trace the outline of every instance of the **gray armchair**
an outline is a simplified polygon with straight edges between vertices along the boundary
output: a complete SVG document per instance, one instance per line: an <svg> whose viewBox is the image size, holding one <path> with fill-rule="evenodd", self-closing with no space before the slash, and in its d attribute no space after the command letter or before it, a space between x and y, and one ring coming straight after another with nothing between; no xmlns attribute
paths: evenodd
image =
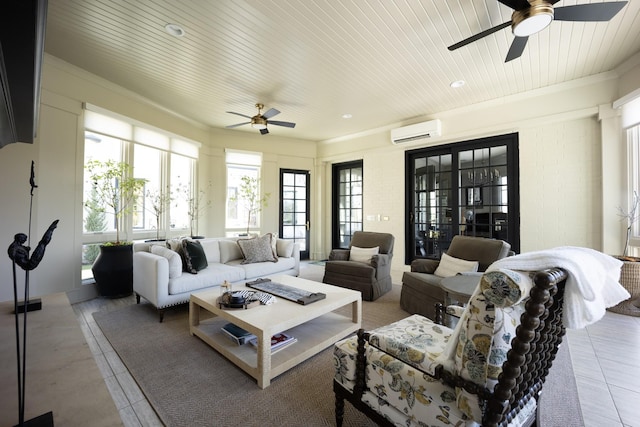
<svg viewBox="0 0 640 427"><path fill-rule="evenodd" d="M445 291L440 287L440 283L443 278L434 274L441 260L431 259L416 259L411 264L411 271L403 273L400 303L401 308L411 314L419 314L433 320L436 315L435 305L444 303ZM510 244L501 240L485 238L456 235L452 240L449 248L446 253L453 257L469 261L478 261L478 271L483 272L494 262L511 254L511 248Z"/></svg>
<svg viewBox="0 0 640 427"><path fill-rule="evenodd" d="M324 283L361 291L363 300L370 301L375 300L390 290L392 285L391 274L391 262L393 254L394 236L388 233L358 231L353 234L349 249L332 249L325 267ZM371 257L370 261L366 262L350 260L352 247L363 248L370 248L379 247L378 254Z"/></svg>

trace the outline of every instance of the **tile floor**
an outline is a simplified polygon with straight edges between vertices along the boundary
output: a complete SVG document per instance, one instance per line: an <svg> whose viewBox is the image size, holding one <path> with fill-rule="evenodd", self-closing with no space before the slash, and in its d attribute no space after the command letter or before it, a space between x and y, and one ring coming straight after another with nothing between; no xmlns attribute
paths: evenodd
<svg viewBox="0 0 640 427"><path fill-rule="evenodd" d="M640 427L640 342L640 317L634 317L608 312L604 318L595 324L583 330L568 330L567 335L585 427ZM163 425L129 373L94 321L92 312L114 309L122 305L135 304L134 296L115 300L100 299L74 304L73 307L84 334L119 411L125 426L159 426Z"/></svg>

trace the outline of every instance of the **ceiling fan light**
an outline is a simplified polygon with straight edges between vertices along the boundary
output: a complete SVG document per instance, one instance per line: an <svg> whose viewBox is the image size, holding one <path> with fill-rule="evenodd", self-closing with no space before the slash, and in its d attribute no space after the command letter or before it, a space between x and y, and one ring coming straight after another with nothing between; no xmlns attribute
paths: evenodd
<svg viewBox="0 0 640 427"><path fill-rule="evenodd" d="M253 117L251 120L251 126L255 129L259 130L263 130L267 128L267 120L261 117Z"/></svg>
<svg viewBox="0 0 640 427"><path fill-rule="evenodd" d="M512 31L515 37L527 37L537 33L547 27L553 20L554 15L553 6L546 1L542 0L533 0L531 3L529 8L514 12L512 16Z"/></svg>

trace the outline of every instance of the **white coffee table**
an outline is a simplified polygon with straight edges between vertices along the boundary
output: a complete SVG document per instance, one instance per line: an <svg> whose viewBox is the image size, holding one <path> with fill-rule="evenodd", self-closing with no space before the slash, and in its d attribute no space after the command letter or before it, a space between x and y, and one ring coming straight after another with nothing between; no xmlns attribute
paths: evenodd
<svg viewBox="0 0 640 427"><path fill-rule="evenodd" d="M190 333L198 337L257 380L258 386L263 389L269 386L272 379L323 350L361 327L362 303L361 292L286 275L268 276L272 281L312 292L320 292L326 294L326 298L307 305L301 305L278 297L275 304L259 306L247 309L221 309L216 302L220 293L219 288L191 293L189 311ZM258 349L250 344L240 345L235 344L220 330L228 321L258 336ZM270 339L272 335L285 331L296 338L297 342L272 355L270 349ZM346 310L349 314L335 313L336 309L351 306L351 310ZM215 315L207 319L201 319L202 310ZM242 286L234 286L232 290L249 289Z"/></svg>

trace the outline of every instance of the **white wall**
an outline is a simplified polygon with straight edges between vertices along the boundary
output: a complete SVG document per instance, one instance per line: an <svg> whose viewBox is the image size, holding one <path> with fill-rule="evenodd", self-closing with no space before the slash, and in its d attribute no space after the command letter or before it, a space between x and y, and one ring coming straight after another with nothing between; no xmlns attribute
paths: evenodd
<svg viewBox="0 0 640 427"><path fill-rule="evenodd" d="M326 257L331 248L330 200L331 167L333 163L362 159L364 164L364 215L376 214L389 215L390 221L365 221L364 230L392 232L396 238L393 268L399 270L409 269L404 264L404 150L469 140L487 136L515 132L519 133L520 171L521 251L531 251L565 245L583 246L616 253L621 238L619 221L615 218L615 209L621 202L622 191L607 191L607 204L603 206L603 165L607 167L605 174L620 174L624 161L619 152L603 163L602 152L612 145L618 147L621 143L619 127L615 127L617 113L612 110L605 130L600 124L602 106L608 106L618 95L618 75L612 72L554 87L432 115L407 123L402 123L344 141L340 139L319 144L317 162L321 164L324 200L328 201L322 208L326 221L321 229L323 246L316 249L316 258ZM390 143L389 128L434 119L442 119L443 137L395 146ZM607 247L603 245L603 230L614 230L608 234ZM605 224L602 213L611 211L614 215L607 215Z"/></svg>

